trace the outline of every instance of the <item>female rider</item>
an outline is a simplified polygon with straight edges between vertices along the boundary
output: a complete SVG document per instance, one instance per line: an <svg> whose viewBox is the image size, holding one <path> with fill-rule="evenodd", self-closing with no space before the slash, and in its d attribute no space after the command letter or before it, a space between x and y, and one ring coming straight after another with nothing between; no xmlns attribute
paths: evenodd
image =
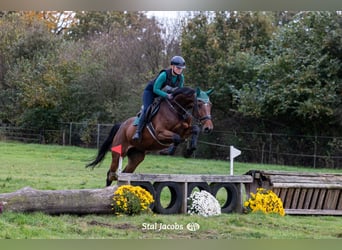
<svg viewBox="0 0 342 250"><path fill-rule="evenodd" d="M173 98L172 94L172 90L179 87L183 87L184 83L184 79L183 70L186 67L184 58L180 56L175 56L170 60L171 67L168 69L160 71L157 77L149 82L144 90L143 95L143 107L142 111L140 115L139 122L135 133L132 138L135 141L139 141L141 138L141 134L146 122L145 116L148 108L153 102L156 97L160 96L164 98L172 99Z"/></svg>

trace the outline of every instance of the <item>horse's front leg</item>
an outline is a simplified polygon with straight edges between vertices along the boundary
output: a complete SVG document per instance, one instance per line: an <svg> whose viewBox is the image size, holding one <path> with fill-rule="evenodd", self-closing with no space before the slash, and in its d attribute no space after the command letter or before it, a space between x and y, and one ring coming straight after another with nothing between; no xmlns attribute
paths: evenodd
<svg viewBox="0 0 342 250"><path fill-rule="evenodd" d="M178 134L168 130L162 130L164 131L157 132L157 139L160 141L168 141L174 144L174 146L178 146L183 140L181 136Z"/></svg>
<svg viewBox="0 0 342 250"><path fill-rule="evenodd" d="M200 127L198 125L194 125L192 126L191 135L191 139L190 144L188 150L191 151L191 155L193 151L197 149L197 146L198 138L200 131Z"/></svg>

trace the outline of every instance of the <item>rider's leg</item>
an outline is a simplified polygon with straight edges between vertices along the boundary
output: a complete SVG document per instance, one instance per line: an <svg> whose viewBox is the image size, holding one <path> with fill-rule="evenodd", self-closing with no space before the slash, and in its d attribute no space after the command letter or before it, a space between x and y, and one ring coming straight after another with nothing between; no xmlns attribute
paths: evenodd
<svg viewBox="0 0 342 250"><path fill-rule="evenodd" d="M141 134L146 122L145 117L145 112L144 110L146 109L143 109L140 115L139 120L136 131L132 138L135 141L139 141L141 138Z"/></svg>
<svg viewBox="0 0 342 250"><path fill-rule="evenodd" d="M141 138L142 131L146 123L146 112L148 108L153 102L154 98L154 94L153 91L146 89L145 88L143 95L143 108L141 113L140 116L136 131L132 138L134 141L138 141L142 139Z"/></svg>

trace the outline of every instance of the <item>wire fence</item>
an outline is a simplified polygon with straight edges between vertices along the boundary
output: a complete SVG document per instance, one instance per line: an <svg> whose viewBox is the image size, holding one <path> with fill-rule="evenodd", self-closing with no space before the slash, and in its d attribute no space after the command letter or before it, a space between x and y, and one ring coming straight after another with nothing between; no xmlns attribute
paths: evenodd
<svg viewBox="0 0 342 250"><path fill-rule="evenodd" d="M279 134L250 132L224 131L215 131L209 135L200 134L198 147L193 156L196 158L208 158L213 159L228 160L229 154L229 146L232 145L243 152L236 160L243 162L300 166L306 166L316 168L342 168L342 137L316 136ZM71 122L60 124L59 130L41 130L4 126L0 126L0 140L12 140L33 143L69 145L93 148L99 148L108 135L113 124L100 124L78 123ZM176 153L180 156L187 145L183 143Z"/></svg>

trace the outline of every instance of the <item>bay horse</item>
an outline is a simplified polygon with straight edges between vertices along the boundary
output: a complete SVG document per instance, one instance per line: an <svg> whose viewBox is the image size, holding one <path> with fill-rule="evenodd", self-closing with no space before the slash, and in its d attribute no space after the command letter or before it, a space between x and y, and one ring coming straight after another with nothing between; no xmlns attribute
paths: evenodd
<svg viewBox="0 0 342 250"><path fill-rule="evenodd" d="M213 129L213 124L211 118L211 109L212 105L208 96L213 92L213 88L207 91L203 91L198 88L196 90L186 87L176 89L172 94L173 100L162 99L157 113L152 117L143 130L141 140L137 142L133 141L132 138L136 130L135 121L136 117L132 117L123 122L113 126L107 138L101 146L95 159L85 167L94 167L102 162L106 154L113 147L121 145L121 157L128 157L128 163L122 172L127 173L133 173L136 168L144 159L147 152L155 151L159 151L170 147L171 145L175 147L186 139L192 136L191 146L190 150L196 150L197 137L200 131L199 125L204 133L210 133ZM109 169L107 173L106 186L110 186L118 177L118 169L120 154L112 151L112 161Z"/></svg>

